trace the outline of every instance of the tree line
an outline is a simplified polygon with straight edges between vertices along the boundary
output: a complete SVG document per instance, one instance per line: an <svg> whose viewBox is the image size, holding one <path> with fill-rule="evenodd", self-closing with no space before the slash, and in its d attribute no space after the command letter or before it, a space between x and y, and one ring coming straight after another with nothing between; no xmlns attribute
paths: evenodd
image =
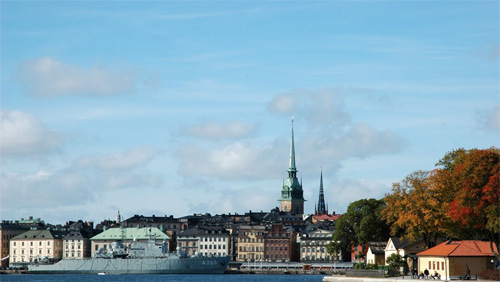
<svg viewBox="0 0 500 282"><path fill-rule="evenodd" d="M361 199L350 204L346 212L336 223L336 227L332 243L328 246L328 250L332 255L344 251L350 251L353 246L361 245L365 254L366 244L371 241L387 241L391 235L406 238L411 241L421 237L424 241L427 248L433 247L439 237L444 238L470 240L489 240L491 250L499 260L500 230L500 152L498 148L493 147L488 149L458 149L448 153L436 163L436 168L430 171L415 171L399 182L393 183L391 192L386 194L383 199Z"/></svg>

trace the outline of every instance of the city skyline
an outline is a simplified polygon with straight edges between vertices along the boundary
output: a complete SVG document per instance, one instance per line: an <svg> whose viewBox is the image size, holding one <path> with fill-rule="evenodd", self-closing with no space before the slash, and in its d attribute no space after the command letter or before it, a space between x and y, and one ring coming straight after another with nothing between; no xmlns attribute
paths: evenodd
<svg viewBox="0 0 500 282"><path fill-rule="evenodd" d="M181 216L197 213L216 214L268 210L279 206L280 193L289 165L291 116L295 116L294 128L297 175L303 186L305 213L314 214L322 172L325 198L331 212L344 213L349 203L362 198L380 198L391 191L391 185L416 170L431 170L447 152L460 148L487 148L500 145L500 80L499 76L500 4L496 1L440 1L402 2L387 1L251 2L124 2L1 1L1 67L0 218L12 220L33 216L54 224L79 219L96 222L114 217L118 208L125 219L136 214Z"/></svg>

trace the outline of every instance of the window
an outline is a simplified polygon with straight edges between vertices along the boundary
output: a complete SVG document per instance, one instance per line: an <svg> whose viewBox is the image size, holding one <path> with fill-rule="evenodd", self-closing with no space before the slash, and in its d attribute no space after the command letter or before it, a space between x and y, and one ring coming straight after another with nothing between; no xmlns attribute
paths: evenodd
<svg viewBox="0 0 500 282"><path fill-rule="evenodd" d="M445 270L444 263L445 262L441 262L442 270Z"/></svg>

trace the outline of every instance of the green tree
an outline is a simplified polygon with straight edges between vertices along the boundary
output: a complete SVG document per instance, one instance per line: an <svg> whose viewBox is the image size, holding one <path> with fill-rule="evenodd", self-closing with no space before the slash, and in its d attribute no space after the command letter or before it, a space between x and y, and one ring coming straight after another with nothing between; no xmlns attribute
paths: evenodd
<svg viewBox="0 0 500 282"><path fill-rule="evenodd" d="M394 253L387 257L386 262L389 266L390 268L398 270L401 267L405 266L406 263L401 255Z"/></svg>
<svg viewBox="0 0 500 282"><path fill-rule="evenodd" d="M336 241L331 241L327 246L327 250L328 254L335 257L335 258L342 253L342 248L341 243Z"/></svg>
<svg viewBox="0 0 500 282"><path fill-rule="evenodd" d="M333 237L333 241L340 242L340 248L344 251L350 251L353 246L361 245L363 255L365 252L366 244L371 241L384 241L388 240L390 233L390 228L387 224L381 217L380 210L384 207L384 203L382 200L370 199L361 199L350 204L345 214L337 220L335 232Z"/></svg>

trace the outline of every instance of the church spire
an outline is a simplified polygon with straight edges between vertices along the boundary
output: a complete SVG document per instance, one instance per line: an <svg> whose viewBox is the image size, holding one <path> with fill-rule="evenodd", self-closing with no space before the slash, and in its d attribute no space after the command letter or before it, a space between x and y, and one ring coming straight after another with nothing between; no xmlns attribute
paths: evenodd
<svg viewBox="0 0 500 282"><path fill-rule="evenodd" d="M284 182L282 188L280 201L281 203L281 211L287 212L291 212L293 214L304 214L304 201L303 194L302 185L297 178L297 171L295 159L294 133L293 128L294 119L292 116L291 144L290 149L290 155L288 173L288 178Z"/></svg>
<svg viewBox="0 0 500 282"><path fill-rule="evenodd" d="M295 160L295 156L294 139L294 135L293 128L294 118L292 115L292 121L291 140L290 157L289 172L297 172L296 167Z"/></svg>
<svg viewBox="0 0 500 282"><path fill-rule="evenodd" d="M321 215L328 214L328 212L325 205L324 197L323 180L322 173L322 169L321 167L320 184L319 199L316 211L315 212L316 215Z"/></svg>

